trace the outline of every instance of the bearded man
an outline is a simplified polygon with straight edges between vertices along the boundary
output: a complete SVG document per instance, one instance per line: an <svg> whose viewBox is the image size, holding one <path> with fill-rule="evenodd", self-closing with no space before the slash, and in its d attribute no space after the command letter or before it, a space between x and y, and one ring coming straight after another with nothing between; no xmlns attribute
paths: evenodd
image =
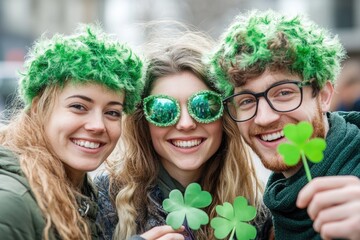
<svg viewBox="0 0 360 240"><path fill-rule="evenodd" d="M301 16L289 17L269 10L264 12L254 11L238 16L225 32L218 47L210 58L210 72L219 85L226 89L224 104L232 119L237 122L243 138L257 154L265 167L273 171L268 181L264 195L264 202L273 215L272 220L276 239L331 239L335 238L360 239L360 129L360 112L329 112L335 82L346 54L337 37L306 18ZM283 129L286 124L295 124L302 121L311 122L314 128L313 137L325 138L327 144L323 161L317 164L309 163L311 174L315 179L308 183L301 160L296 166L288 166L284 164L282 156L277 153L278 144L288 141L284 137Z"/></svg>

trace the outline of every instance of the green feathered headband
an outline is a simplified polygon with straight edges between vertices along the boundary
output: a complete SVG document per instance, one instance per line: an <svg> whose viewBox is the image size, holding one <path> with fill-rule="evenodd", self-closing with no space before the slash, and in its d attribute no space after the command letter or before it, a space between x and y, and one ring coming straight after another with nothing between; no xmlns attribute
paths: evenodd
<svg viewBox="0 0 360 240"><path fill-rule="evenodd" d="M322 88L327 80L329 80L334 83L338 74L341 69L341 62L345 57L345 51L343 47L336 36L332 36L328 31L319 27L314 23L304 17L299 16L288 18L275 12L270 10L262 12L256 10L243 15L238 15L228 29L223 35L219 46L209 58L210 68L210 73L217 82L220 88L227 89L226 95L232 94L233 90L233 85L229 76L229 69L236 67L246 72L250 68L256 66L263 70L272 65L284 66L289 72L298 74L303 77L303 81L315 81L315 85L319 88ZM274 48L274 43L278 44Z"/></svg>
<svg viewBox="0 0 360 240"><path fill-rule="evenodd" d="M29 52L28 56L25 62L25 69L20 80L20 95L27 106L31 105L33 98L39 94L48 86L55 84L62 86L68 81L75 83L80 83L95 82L104 85L110 89L115 90L123 90L125 94L124 111L126 114L132 112L139 101L143 85L142 79L143 75L143 62L129 47L114 40L108 35L103 32L99 26L84 25L79 27L78 31L73 35L68 36L56 35L50 39L43 37L37 42Z"/></svg>

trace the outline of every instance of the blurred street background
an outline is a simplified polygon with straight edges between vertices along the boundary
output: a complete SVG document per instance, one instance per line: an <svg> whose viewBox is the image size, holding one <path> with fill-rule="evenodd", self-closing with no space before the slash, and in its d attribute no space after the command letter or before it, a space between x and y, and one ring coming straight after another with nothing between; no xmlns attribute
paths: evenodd
<svg viewBox="0 0 360 240"><path fill-rule="evenodd" d="M360 1L356 0L0 0L0 112L3 112L1 119L7 116L3 111L9 104L16 91L18 74L21 69L26 53L34 41L45 32L48 37L55 33L61 33L65 34L72 33L79 23L100 23L104 28L106 32L115 34L122 41L128 42L129 46L136 46L146 41L149 36L139 25L153 20L174 20L191 25L211 35L214 39L218 39L220 35L238 13L253 9L265 10L272 9L291 15L299 13L308 15L313 21L338 35L348 52L349 59L344 68L344 74L340 76L339 86L333 104L333 110L340 109L352 109L354 101L360 97L360 12ZM260 174L266 179L269 173L259 167Z"/></svg>

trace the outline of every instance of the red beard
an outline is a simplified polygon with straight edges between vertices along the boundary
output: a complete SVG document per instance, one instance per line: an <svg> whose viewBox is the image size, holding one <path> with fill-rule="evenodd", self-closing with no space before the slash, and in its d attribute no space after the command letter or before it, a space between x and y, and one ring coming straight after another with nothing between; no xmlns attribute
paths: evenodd
<svg viewBox="0 0 360 240"><path fill-rule="evenodd" d="M272 156L265 156L262 154L260 152L253 143L248 143L253 150L259 157L264 167L274 172L287 172L298 168L302 164L301 160L296 166L288 166L284 163L283 158L278 152ZM318 102L317 107L317 113L315 117L311 122L313 126L314 130L312 137L317 137L324 138L325 136L324 116L323 115ZM253 129L251 134L255 134L255 136L257 132L263 132L270 129L276 129L283 128L286 123L280 122L269 126L265 128L259 128Z"/></svg>

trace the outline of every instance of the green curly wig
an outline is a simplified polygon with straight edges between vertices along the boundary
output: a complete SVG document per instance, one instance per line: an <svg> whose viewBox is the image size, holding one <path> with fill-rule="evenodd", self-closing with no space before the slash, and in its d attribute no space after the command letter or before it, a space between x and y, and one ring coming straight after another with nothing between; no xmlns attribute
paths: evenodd
<svg viewBox="0 0 360 240"><path fill-rule="evenodd" d="M346 52L336 36L332 36L327 30L321 28L306 18L301 16L289 18L270 10L262 12L255 10L243 15L238 15L223 36L218 47L211 55L208 60L210 65L210 73L220 87L227 89L226 95L233 94L233 86L236 85L236 80L231 79L229 72L235 68L239 69L245 73L254 67L264 71L271 66L279 66L291 73L297 74L303 78L303 81L311 81L314 86L320 89L324 86L325 82L329 79L333 84L341 68L341 61L345 58Z"/></svg>
<svg viewBox="0 0 360 240"><path fill-rule="evenodd" d="M136 104L140 101L140 97L143 86L143 62L129 47L114 40L108 35L103 32L99 26L89 25L81 25L77 30L75 34L70 36L56 35L50 39L44 37L40 38L29 52L28 56L25 62L25 69L20 80L20 87L19 92L26 105L30 107L33 98L39 94L48 86L55 84L62 86L68 81L79 83L96 82L104 85L110 89L115 90L124 90L125 94L124 112L129 113L133 111Z"/></svg>

